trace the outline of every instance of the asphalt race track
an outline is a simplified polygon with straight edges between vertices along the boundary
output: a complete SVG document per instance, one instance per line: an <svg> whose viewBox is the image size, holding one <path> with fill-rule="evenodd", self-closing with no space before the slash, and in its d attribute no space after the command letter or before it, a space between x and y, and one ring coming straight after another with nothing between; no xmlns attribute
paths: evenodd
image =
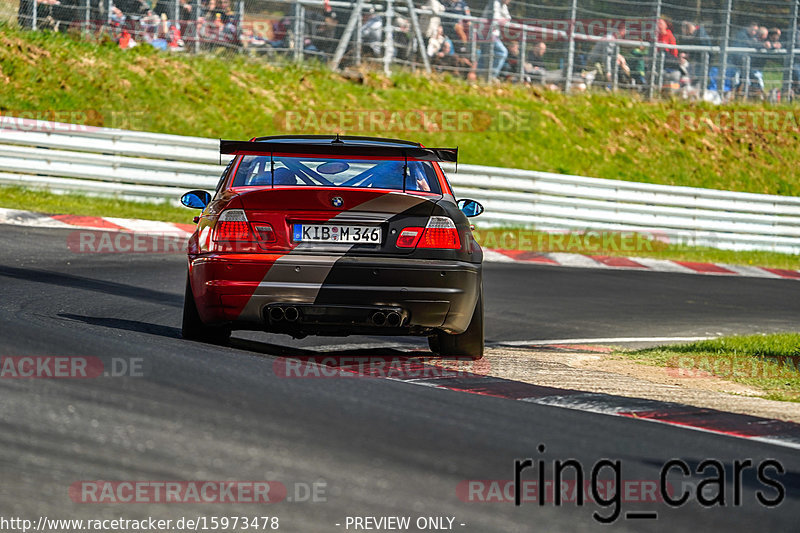
<svg viewBox="0 0 800 533"><path fill-rule="evenodd" d="M800 453L795 449L652 423L372 379L286 379L273 372L275 357L304 353L304 348L383 341L372 338L308 338L296 343L287 337L237 334L230 348L184 342L179 335L186 261L182 256L137 254L78 255L66 250L67 231L0 226L0 356L91 356L142 361L142 376L87 379L0 379L1 412L0 499L3 516L63 518L172 518L206 516L278 516L281 531L345 531L347 516L452 516L455 531L588 531L602 528L591 514L609 515L613 507L561 503L464 502L456 488L465 480L513 480L515 459L544 460L549 480L554 460L577 459L587 477L600 459L620 460L623 480L656 480L665 461L679 457L695 472L707 457L724 463L725 503L707 508L699 503L694 488L703 479L718 475L714 468L683 479L675 469L669 479L691 495L686 504L673 509L663 503L624 501L614 531L796 531L800 500ZM622 271L607 271L492 263L484 270L489 342L587 337L678 336L796 330L800 307L800 283L793 281ZM92 504L72 501L68 487L82 480L276 480L288 487L288 500L271 504ZM732 464L747 459L757 465L770 458L778 461L786 473L768 473L785 488L785 496L758 480L752 467L737 481ZM316 501L304 501L305 488L316 482L325 491ZM770 509L758 503L756 492L781 503ZM656 511L658 518L636 518L630 511ZM536 469L523 472L523 479L536 479ZM390 339L419 347L419 340ZM738 506L733 494L741 487ZM353 353L371 353L364 346Z"/></svg>

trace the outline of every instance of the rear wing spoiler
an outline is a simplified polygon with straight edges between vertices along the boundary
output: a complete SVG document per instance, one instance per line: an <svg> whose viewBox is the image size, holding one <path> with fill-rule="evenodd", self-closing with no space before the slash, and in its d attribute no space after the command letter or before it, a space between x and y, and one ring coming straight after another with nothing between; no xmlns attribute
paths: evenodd
<svg viewBox="0 0 800 533"><path fill-rule="evenodd" d="M457 164L458 148L429 148L414 146L393 146L337 142L321 144L257 141L237 141L220 139L220 154L251 155L269 155L274 153L291 154L303 154L349 156L355 157L362 156L408 158L425 161L452 162Z"/></svg>

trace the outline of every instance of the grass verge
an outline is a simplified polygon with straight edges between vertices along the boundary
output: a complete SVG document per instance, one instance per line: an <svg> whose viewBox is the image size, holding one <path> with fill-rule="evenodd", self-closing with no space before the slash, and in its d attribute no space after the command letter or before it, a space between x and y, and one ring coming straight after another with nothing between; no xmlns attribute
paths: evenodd
<svg viewBox="0 0 800 533"><path fill-rule="evenodd" d="M665 346L631 351L621 351L617 353L634 361L673 369L676 376L691 377L703 377L709 374L731 381L755 387L765 392L764 399L800 402L800 333L782 333L777 334L723 337L689 344Z"/></svg>
<svg viewBox="0 0 800 533"><path fill-rule="evenodd" d="M621 180L800 196L800 114L797 107L783 106L780 121L766 123L763 105L734 103L723 110L741 112L746 120L731 127L716 127L719 109L706 104L678 101L647 102L634 95L600 93L568 95L517 84L474 84L446 75L399 72L390 77L368 70L343 76L315 63L271 65L259 59L227 53L199 55L168 55L145 45L122 51L109 41L84 39L76 35L23 31L6 24L0 26L0 113L8 115L27 113L44 118L59 112L82 124L219 138L248 138L252 136L291 133L347 133L411 138L432 146L459 146L463 163L522 168ZM367 112L377 112L378 122L355 120ZM432 123L424 125L414 111L427 111Z"/></svg>
<svg viewBox="0 0 800 533"><path fill-rule="evenodd" d="M200 212L183 207L177 207L167 202L154 203L130 201L106 197L99 197L76 194L58 194L42 190L34 190L17 187L0 187L0 207L18 209L50 214L67 214L93 216L103 216L187 223L191 223L193 217Z"/></svg>

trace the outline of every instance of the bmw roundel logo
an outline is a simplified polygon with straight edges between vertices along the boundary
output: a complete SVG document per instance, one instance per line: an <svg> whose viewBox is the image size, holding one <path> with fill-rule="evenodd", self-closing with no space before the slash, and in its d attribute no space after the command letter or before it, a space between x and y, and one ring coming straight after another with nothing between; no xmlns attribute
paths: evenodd
<svg viewBox="0 0 800 533"><path fill-rule="evenodd" d="M331 198L331 202L332 206L337 208L342 207L344 203L342 198L338 196L336 196Z"/></svg>

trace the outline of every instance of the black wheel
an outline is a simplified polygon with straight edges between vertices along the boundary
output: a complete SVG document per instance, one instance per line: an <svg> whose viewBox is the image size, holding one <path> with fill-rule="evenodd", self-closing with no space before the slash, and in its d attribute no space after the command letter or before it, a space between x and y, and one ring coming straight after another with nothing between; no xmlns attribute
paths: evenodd
<svg viewBox="0 0 800 533"><path fill-rule="evenodd" d="M184 339L214 344L224 345L228 343L231 333L231 328L224 326L210 326L203 323L199 315L189 281L187 276L183 313L181 334Z"/></svg>
<svg viewBox="0 0 800 533"><path fill-rule="evenodd" d="M484 354L484 317L482 301L482 295L480 295L477 302L472 318L467 330L460 334L450 334L440 331L428 338L430 350L444 357L466 357L476 360L481 359Z"/></svg>

